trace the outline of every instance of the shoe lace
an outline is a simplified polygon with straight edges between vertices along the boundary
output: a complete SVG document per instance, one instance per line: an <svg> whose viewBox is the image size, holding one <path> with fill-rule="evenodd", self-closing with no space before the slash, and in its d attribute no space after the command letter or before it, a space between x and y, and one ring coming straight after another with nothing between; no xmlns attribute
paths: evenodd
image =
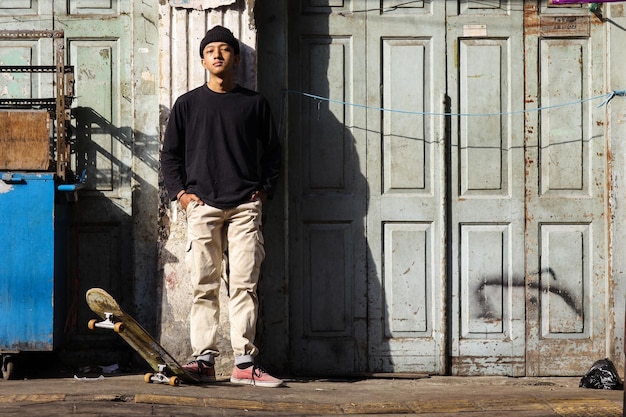
<svg viewBox="0 0 626 417"><path fill-rule="evenodd" d="M253 365L252 376L255 377L259 378L263 377L264 374L268 374L267 373L263 367L255 365Z"/></svg>

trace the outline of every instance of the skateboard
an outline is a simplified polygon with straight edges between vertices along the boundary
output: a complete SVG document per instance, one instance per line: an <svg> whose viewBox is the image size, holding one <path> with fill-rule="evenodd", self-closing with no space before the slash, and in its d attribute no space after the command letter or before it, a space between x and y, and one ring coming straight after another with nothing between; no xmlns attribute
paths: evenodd
<svg viewBox="0 0 626 417"><path fill-rule="evenodd" d="M103 320L94 319L89 321L88 326L91 330L98 328L111 329L120 335L135 351L141 355L155 372L144 374L144 381L148 383L162 383L177 386L183 381L191 383L200 382L198 378L185 371L182 367L146 330L121 308L114 298L104 290L99 288L92 288L86 292L86 300L91 310Z"/></svg>

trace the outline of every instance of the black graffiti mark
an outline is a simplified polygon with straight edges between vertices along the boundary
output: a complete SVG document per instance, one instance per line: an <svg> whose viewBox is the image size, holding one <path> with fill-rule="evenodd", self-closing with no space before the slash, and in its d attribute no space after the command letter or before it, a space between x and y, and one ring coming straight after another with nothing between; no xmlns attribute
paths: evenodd
<svg viewBox="0 0 626 417"><path fill-rule="evenodd" d="M545 268L532 275L541 277L547 275L550 281L550 285L541 286L541 279L533 280L527 283L525 279L514 279L510 286L515 287L527 287L531 289L539 289L545 293L549 292L561 297L566 304L581 318L584 312L582 302L558 280L555 271L551 268ZM482 310L479 317L483 319L499 319L490 307L488 298L484 295L487 287L503 287L503 281L499 276L497 278L488 278L483 281L476 291L475 297ZM538 303L536 297L532 296L529 300L530 303L534 304Z"/></svg>

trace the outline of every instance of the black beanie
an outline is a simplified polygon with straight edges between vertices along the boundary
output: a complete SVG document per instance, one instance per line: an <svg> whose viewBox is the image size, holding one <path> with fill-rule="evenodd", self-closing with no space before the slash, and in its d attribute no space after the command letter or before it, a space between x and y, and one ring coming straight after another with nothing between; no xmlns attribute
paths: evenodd
<svg viewBox="0 0 626 417"><path fill-rule="evenodd" d="M218 25L209 30L201 41L199 50L201 58L204 58L203 53L204 49L207 44L214 42L223 42L228 44L233 47L235 54L239 55L240 51L240 47L238 41L230 30L222 26Z"/></svg>

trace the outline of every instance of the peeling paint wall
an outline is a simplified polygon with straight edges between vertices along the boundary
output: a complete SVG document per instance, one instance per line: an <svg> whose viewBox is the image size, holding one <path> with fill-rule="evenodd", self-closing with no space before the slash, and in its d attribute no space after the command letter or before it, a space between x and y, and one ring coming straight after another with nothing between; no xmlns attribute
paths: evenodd
<svg viewBox="0 0 626 417"><path fill-rule="evenodd" d="M159 80L160 130L162 134L172 104L177 97L205 81L198 54L198 45L206 30L218 23L229 27L242 42L242 64L239 69L239 83L255 89L257 83L257 46L259 52L259 90L271 101L277 121L281 111L279 107L285 75L286 50L282 30L286 24L282 2L265 6L254 15L254 0L223 1L230 4L213 7L218 3L207 1L159 0L160 74ZM621 256L621 251L626 245L626 201L624 197L624 183L626 176L626 99L617 97L606 107L611 155L608 160L611 177L610 183L611 235L609 246L611 262L606 301L608 306L606 351L587 352L591 358L611 357L623 375L624 363L625 301L626 283L622 276L626 268L626 257ZM185 259L186 229L184 214L177 205L170 205L161 186L159 210L159 237L158 324L160 341L179 359L187 360L191 351L188 332L191 291ZM264 269L273 281L267 280L261 295L263 330L259 335L265 345L280 345L271 361L286 361L288 346L288 306L286 300L289 287L284 259L278 250L271 250L271 255L264 264ZM626 72L618 50L626 41L626 4L604 5L607 20L603 23L608 33L606 91L626 89ZM219 346L223 354L218 361L218 374L228 374L232 365L226 310L222 309ZM279 195L272 205L269 222L279 226L284 218L285 195ZM287 235L284 229L267 227L266 232L266 243L280 249L279 241ZM227 306L226 291L222 289L222 305ZM257 23L258 19L259 40L257 44Z"/></svg>
<svg viewBox="0 0 626 417"><path fill-rule="evenodd" d="M218 24L229 28L241 42L241 58L237 78L238 83L249 88L256 88L256 33L251 17L252 3L247 1L173 0L166 2L161 0L159 29L160 59L159 99L160 103L160 129L162 137L172 104L180 95L206 82L206 74L201 65L198 47L207 30ZM163 187L160 183L159 227L159 272L158 291L161 310L158 314L159 337L164 347L182 362L190 359L191 349L189 338L189 316L192 299L192 292L186 260L186 229L185 214L177 203L170 204ZM218 341L221 354L216 363L216 370L219 376L229 375L233 365L232 350L230 346L226 291L223 285L221 292L221 316Z"/></svg>

